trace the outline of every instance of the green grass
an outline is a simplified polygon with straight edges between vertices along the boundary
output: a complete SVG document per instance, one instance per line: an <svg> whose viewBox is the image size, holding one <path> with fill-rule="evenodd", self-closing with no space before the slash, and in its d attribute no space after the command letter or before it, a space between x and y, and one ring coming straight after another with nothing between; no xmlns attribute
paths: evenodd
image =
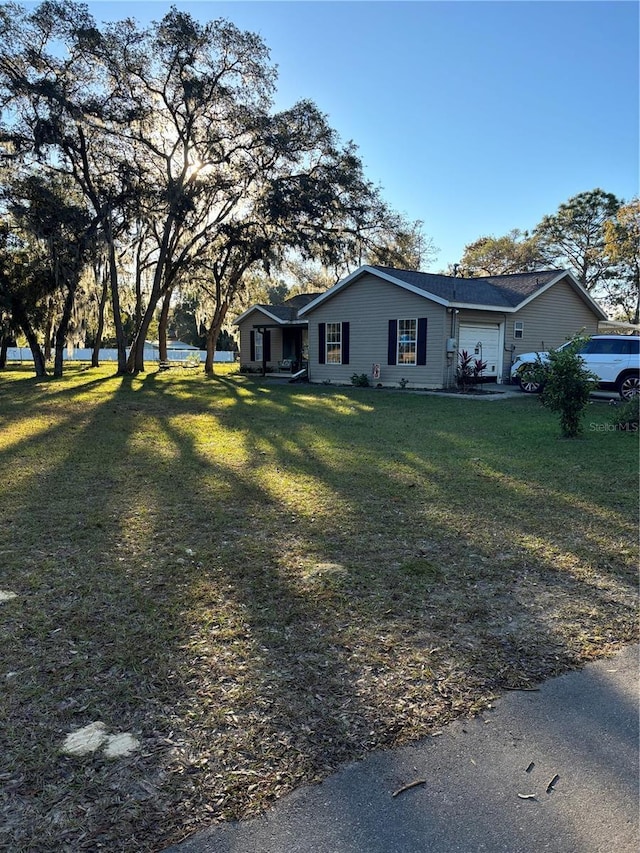
<svg viewBox="0 0 640 853"><path fill-rule="evenodd" d="M169 371L126 378L73 366L61 380L38 382L22 367L0 372L0 588L18 596L0 604L1 716L0 841L13 851L156 851L217 820L254 814L295 785L322 778L342 761L428 734L452 718L481 710L506 686L527 686L637 639L637 437L607 429L612 410L595 401L587 413L582 439L560 440L557 420L530 397L489 401L366 389L281 384L223 372L210 379L191 371ZM141 748L123 759L66 756L59 751L66 734L100 719L110 732L132 732Z"/></svg>

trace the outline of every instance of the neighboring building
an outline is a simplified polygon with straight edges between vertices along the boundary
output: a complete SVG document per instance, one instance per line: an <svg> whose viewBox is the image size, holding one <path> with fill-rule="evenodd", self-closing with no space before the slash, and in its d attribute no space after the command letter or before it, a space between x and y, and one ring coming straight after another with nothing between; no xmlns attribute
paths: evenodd
<svg viewBox="0 0 640 853"><path fill-rule="evenodd" d="M241 335L241 364L252 366L276 364L287 355L273 346L277 331L291 329L308 342L308 371L311 382L350 384L352 374L366 374L374 384L397 387L402 378L413 387L436 389L455 385L458 351L467 350L487 363L483 378L499 382L508 380L512 361L519 352L554 348L576 333L595 334L599 322L608 319L602 309L568 271L556 270L477 278L462 278L375 266L363 266L322 294L313 297L283 318L282 307L254 306L237 320ZM265 362L264 334L272 331L269 352ZM258 330L262 332L262 353L253 350Z"/></svg>
<svg viewBox="0 0 640 853"><path fill-rule="evenodd" d="M239 327L240 339L240 362L241 368L258 371L271 372L282 369L292 372L308 364L308 322L299 318L299 310L322 294L316 293L296 295L278 306L258 304L251 306L233 322Z"/></svg>

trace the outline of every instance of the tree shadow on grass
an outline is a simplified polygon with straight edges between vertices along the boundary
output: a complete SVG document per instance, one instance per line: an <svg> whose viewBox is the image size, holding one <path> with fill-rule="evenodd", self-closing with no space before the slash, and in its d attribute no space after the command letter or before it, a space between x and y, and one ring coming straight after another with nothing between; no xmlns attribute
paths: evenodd
<svg viewBox="0 0 640 853"><path fill-rule="evenodd" d="M59 453L50 433L34 437L31 448L50 464L30 480L15 508L22 530L6 533L3 544L13 561L7 580L20 595L2 626L15 640L6 669L21 674L17 691L6 699L6 752L14 757L5 806L10 840L35 849L95 849L97 842L122 850L154 849L210 820L253 813L301 781L322 778L331 768L376 746L390 746L428 732L446 720L481 707L507 680L540 678L578 663L577 649L554 626L545 607L561 594L584 599L584 607L630 608L620 593L585 586L585 578L560 574L553 555L570 544L557 532L555 548L543 554L523 544L501 553L502 584L496 596L496 547L481 510L469 519L459 495L452 514L433 511L449 500L451 449L456 420L451 408L439 406L438 436L428 409L406 408L413 427L400 446L388 398L306 388L255 388L253 383L205 383L151 374L135 380L124 378L108 399L87 408L81 425ZM111 731L130 730L141 740L141 750L114 764L100 752L83 759L62 757L58 748L66 733L99 718ZM517 537L517 523L498 519L496 532L507 540ZM489 482L490 505L499 508L505 482ZM584 530L603 522L581 509ZM601 642L612 647L625 639L621 631ZM558 513L576 511L556 495ZM80 385L64 401L83 399Z"/></svg>

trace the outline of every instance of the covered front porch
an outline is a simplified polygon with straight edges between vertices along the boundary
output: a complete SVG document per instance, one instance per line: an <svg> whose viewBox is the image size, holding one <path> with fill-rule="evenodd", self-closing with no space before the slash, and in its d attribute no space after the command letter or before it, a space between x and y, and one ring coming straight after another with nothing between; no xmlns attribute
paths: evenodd
<svg viewBox="0 0 640 853"><path fill-rule="evenodd" d="M251 362L260 365L263 376L288 374L295 375L308 366L308 330L306 324L282 326L275 324L268 324L258 323L253 325L251 340Z"/></svg>

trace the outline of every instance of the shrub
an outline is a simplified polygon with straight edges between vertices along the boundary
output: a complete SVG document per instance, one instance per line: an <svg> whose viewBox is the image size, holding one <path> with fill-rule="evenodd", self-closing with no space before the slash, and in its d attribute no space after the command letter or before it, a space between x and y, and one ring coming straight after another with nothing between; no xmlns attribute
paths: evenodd
<svg viewBox="0 0 640 853"><path fill-rule="evenodd" d="M636 396L622 405L616 407L612 420L612 422L618 430L636 433L640 430L639 422L640 417L640 397Z"/></svg>
<svg viewBox="0 0 640 853"><path fill-rule="evenodd" d="M458 364L456 374L457 382L463 392L467 390L470 385L483 382L483 372L487 366L487 362L476 358L466 350L462 350L458 355Z"/></svg>
<svg viewBox="0 0 640 853"><path fill-rule="evenodd" d="M368 387L370 384L368 376L366 373L358 374L354 373L351 377L351 381L354 386L364 387Z"/></svg>
<svg viewBox="0 0 640 853"><path fill-rule="evenodd" d="M473 376L475 380L482 383L483 379L483 373L487 366L487 362L480 359L475 359L473 363Z"/></svg>
<svg viewBox="0 0 640 853"><path fill-rule="evenodd" d="M462 350L458 355L458 363L456 375L458 385L465 391L472 381L474 376L474 359L472 355L467 352L467 350Z"/></svg>
<svg viewBox="0 0 640 853"><path fill-rule="evenodd" d="M564 437L571 438L577 437L581 430L581 419L589 402L590 394L598 385L597 377L585 367L578 351L584 344L585 338L577 335L564 349L551 351L548 356L548 360L545 364L539 359L533 370L534 378L542 384L541 402L546 408L559 413L561 433Z"/></svg>

